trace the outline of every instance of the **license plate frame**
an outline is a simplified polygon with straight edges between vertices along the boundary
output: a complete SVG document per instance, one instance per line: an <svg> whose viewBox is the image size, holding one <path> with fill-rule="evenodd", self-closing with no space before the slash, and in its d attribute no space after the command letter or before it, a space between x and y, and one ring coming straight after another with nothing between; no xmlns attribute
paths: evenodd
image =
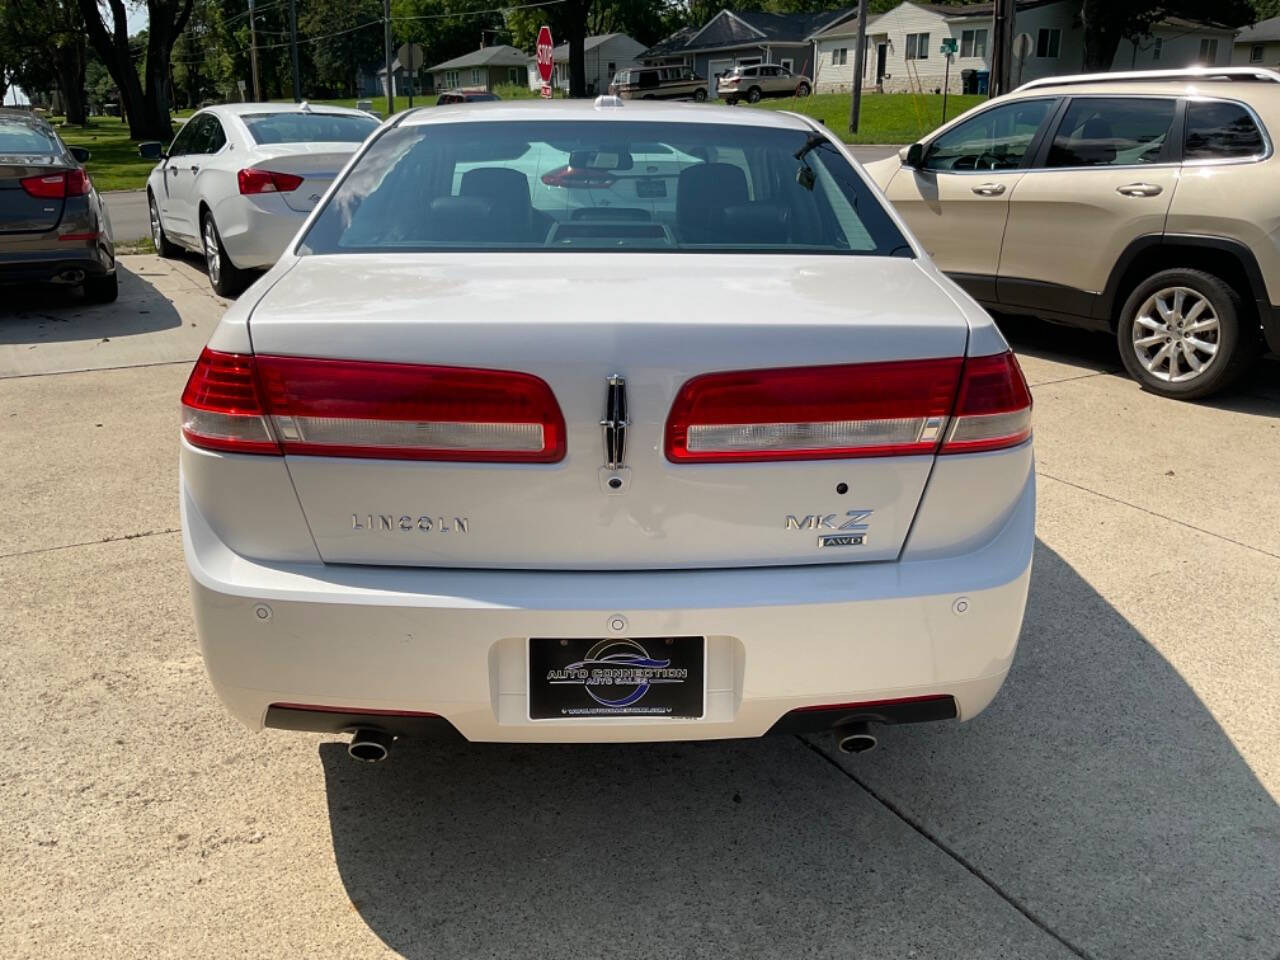
<svg viewBox="0 0 1280 960"><path fill-rule="evenodd" d="M526 642L526 698L528 719L532 722L578 720L661 719L702 720L706 709L707 644L704 636L682 636L629 638L575 638L531 637Z"/></svg>

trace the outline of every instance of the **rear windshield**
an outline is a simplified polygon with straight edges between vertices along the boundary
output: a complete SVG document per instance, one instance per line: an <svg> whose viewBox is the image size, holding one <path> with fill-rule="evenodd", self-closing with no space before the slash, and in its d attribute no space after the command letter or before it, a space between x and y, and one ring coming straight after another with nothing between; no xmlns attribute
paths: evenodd
<svg viewBox="0 0 1280 960"><path fill-rule="evenodd" d="M242 118L257 144L273 144L303 142L362 142L379 124L374 118L343 114L317 113L310 114L292 112L284 113L243 115Z"/></svg>
<svg viewBox="0 0 1280 960"><path fill-rule="evenodd" d="M725 251L881 255L910 255L910 248L882 206L840 152L819 134L730 124L590 121L455 122L392 128L371 145L336 190L303 239L301 253L455 250Z"/></svg>
<svg viewBox="0 0 1280 960"><path fill-rule="evenodd" d="M19 120L0 118L0 155L40 155L44 156L59 155L63 152L50 137L27 123Z"/></svg>

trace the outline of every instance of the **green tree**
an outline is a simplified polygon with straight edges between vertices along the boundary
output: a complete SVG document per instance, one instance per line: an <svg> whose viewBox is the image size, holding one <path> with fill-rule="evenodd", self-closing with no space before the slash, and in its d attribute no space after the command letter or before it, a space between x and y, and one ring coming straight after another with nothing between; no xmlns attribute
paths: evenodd
<svg viewBox="0 0 1280 960"><path fill-rule="evenodd" d="M148 17L144 75L140 78L131 53L124 0L103 0L111 25L104 20L99 0L77 0L83 17L88 37L118 87L127 116L131 138L169 140L172 127L169 97L169 72L172 49L178 37L187 26L194 0L146 0Z"/></svg>
<svg viewBox="0 0 1280 960"><path fill-rule="evenodd" d="M1110 70L1121 41L1136 39L1148 35L1153 24L1166 17L1175 15L1193 18L1208 19L1231 26L1243 25L1253 20L1257 13L1248 0L1216 0L1210 11L1203 0L1082 0L1080 16L1084 31L1085 72Z"/></svg>
<svg viewBox="0 0 1280 960"><path fill-rule="evenodd" d="M299 35L317 39L309 44L315 82L322 92L334 95L351 96L356 94L356 76L361 67L381 62L383 55L382 3L378 0L305 0L299 11Z"/></svg>
<svg viewBox="0 0 1280 960"><path fill-rule="evenodd" d="M0 0L0 31L4 37L0 43L9 52L11 76L25 89L35 92L45 92L57 88L69 123L82 124L87 121L84 91L86 48L83 23L76 0Z"/></svg>

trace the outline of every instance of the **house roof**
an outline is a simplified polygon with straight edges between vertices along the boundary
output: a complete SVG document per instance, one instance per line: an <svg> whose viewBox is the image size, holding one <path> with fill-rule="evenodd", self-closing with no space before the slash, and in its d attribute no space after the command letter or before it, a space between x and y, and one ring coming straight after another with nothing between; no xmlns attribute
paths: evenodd
<svg viewBox="0 0 1280 960"><path fill-rule="evenodd" d="M1259 43L1280 41L1280 17L1274 17L1259 22L1240 31L1235 38L1235 43Z"/></svg>
<svg viewBox="0 0 1280 960"><path fill-rule="evenodd" d="M428 68L432 72L449 69L486 66L526 66L532 59L529 55L514 47L507 45L497 45L484 47Z"/></svg>
<svg viewBox="0 0 1280 960"><path fill-rule="evenodd" d="M856 12L856 7L844 7L813 13L780 14L757 11L723 9L700 28L686 27L640 54L645 59L704 50L741 46L755 46L772 43L803 43L815 34L842 20L852 17Z"/></svg>
<svg viewBox="0 0 1280 960"><path fill-rule="evenodd" d="M637 42L625 34L615 32L606 34L585 37L584 52L588 52L611 40L618 38L629 40L639 46ZM569 55L569 43L564 43L555 47L553 51L553 57L556 61L567 60Z"/></svg>

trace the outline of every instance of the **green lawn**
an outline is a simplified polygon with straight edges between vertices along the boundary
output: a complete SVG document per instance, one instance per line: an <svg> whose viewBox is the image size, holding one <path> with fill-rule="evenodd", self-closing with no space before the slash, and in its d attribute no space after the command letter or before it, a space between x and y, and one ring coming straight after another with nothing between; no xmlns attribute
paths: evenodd
<svg viewBox="0 0 1280 960"><path fill-rule="evenodd" d="M886 94L868 94L863 97L858 134L849 133L849 115L852 97L848 94L820 94L806 98L766 100L759 104L759 108L791 110L819 119L832 131L849 143L868 144L907 144L915 141L942 123L942 95ZM947 117L951 118L987 100L986 96L953 94L947 97Z"/></svg>
<svg viewBox="0 0 1280 960"><path fill-rule="evenodd" d="M129 138L128 125L118 118L106 117L92 117L87 127L60 124L60 118L54 117L50 120L55 124L62 139L70 146L81 146L90 150L92 155L86 167L99 191L142 188L155 162L138 157L138 143Z"/></svg>

